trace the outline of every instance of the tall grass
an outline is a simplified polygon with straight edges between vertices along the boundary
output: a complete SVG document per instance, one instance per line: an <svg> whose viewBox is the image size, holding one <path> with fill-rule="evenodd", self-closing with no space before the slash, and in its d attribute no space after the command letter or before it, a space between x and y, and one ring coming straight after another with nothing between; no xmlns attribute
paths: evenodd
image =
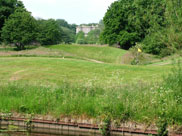
<svg viewBox="0 0 182 136"><path fill-rule="evenodd" d="M106 114L110 116L112 120L126 121L130 120L139 122L143 122L154 123L161 119L165 119L169 124L182 124L182 72L180 64L178 67L173 69L171 73L166 77L162 83L148 84L144 83L132 84L125 86L116 87L110 88L103 88L96 86L88 87L72 86L68 84L64 83L63 85L55 87L46 87L38 85L22 84L17 82L4 84L1 84L0 89L0 112L13 112L41 114L49 114L55 116L65 115L72 116L82 116L82 115L95 118L103 118Z"/></svg>
<svg viewBox="0 0 182 136"><path fill-rule="evenodd" d="M182 124L182 68L180 64L178 66L173 68L170 74L164 78L163 82L153 84L141 83L129 84L124 86L110 87L105 87L105 88L95 85L87 87L75 86L77 85L71 86L70 84L64 83L59 86L54 87L48 86L33 85L26 83L22 84L21 82L1 83L0 86L0 112L16 112L25 113L44 114L42 115L49 114L55 116L65 115L70 116L82 116L82 115L95 118L101 118L108 114L114 121L116 119L120 121L126 120L130 120L139 122L143 122L154 123L161 119L165 119L169 124Z"/></svg>

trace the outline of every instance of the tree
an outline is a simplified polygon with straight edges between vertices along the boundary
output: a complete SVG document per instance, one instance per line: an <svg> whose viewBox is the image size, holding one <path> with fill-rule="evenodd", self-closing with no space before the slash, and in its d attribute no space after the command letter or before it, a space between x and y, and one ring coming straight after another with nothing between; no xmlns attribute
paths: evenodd
<svg viewBox="0 0 182 136"><path fill-rule="evenodd" d="M18 8L24 8L24 6L22 2L17 0L0 0L0 42L1 40L1 31L6 19L8 19L9 16L13 13L14 13L14 11Z"/></svg>
<svg viewBox="0 0 182 136"><path fill-rule="evenodd" d="M39 27L39 31L37 35L37 41L40 42L41 45L51 45L60 43L62 40L63 32L62 28L58 25L56 21L52 19L48 19L50 20L38 20Z"/></svg>
<svg viewBox="0 0 182 136"><path fill-rule="evenodd" d="M24 49L24 46L29 44L35 41L36 31L37 26L36 21L31 15L31 14L24 9L20 8L14 12L14 13L9 16L8 20L6 20L3 28L2 29L2 38L5 43L9 44L13 44L20 50Z"/></svg>
<svg viewBox="0 0 182 136"><path fill-rule="evenodd" d="M100 33L100 29L96 29L91 31L90 31L87 36L86 38L86 42L89 44L96 44L100 43L99 39Z"/></svg>
<svg viewBox="0 0 182 136"><path fill-rule="evenodd" d="M75 34L76 36L75 32L70 29L65 27L61 27L63 31L62 40L62 42L70 44L68 43L72 43L75 42Z"/></svg>
<svg viewBox="0 0 182 136"><path fill-rule="evenodd" d="M66 21L63 19L57 19L56 22L57 22L59 26L63 27L70 28L70 26L67 21Z"/></svg>
<svg viewBox="0 0 182 136"><path fill-rule="evenodd" d="M71 43L75 42L76 29L76 25L74 24L68 24L68 22L62 19L57 19L56 21L58 25L62 28L63 32L62 42L67 43Z"/></svg>
<svg viewBox="0 0 182 136"><path fill-rule="evenodd" d="M84 33L81 31L77 33L76 38L76 43L79 44L86 44Z"/></svg>
<svg viewBox="0 0 182 136"><path fill-rule="evenodd" d="M148 34L153 32L157 30L162 26L164 25L163 20L164 20L165 6L165 0L120 0L111 4L103 19L103 20L105 27L103 33L102 31L101 39L106 43L110 45L117 44L119 44L121 48L125 49L129 49L130 47L134 46L136 42L141 42Z"/></svg>
<svg viewBox="0 0 182 136"><path fill-rule="evenodd" d="M181 4L182 6L182 0L164 0L159 2L160 4L155 3L156 5L154 9L155 11L156 12L161 13L157 16L155 17L156 19L154 27L150 27L153 28L153 31L150 31L150 32L145 38L142 42L143 48L145 52L163 56L166 56L171 54L180 49L182 49L182 25L182 9Z"/></svg>
<svg viewBox="0 0 182 136"><path fill-rule="evenodd" d="M101 37L104 42L110 45L116 44L116 43L120 45L123 48L128 49L133 44L133 40L138 39L138 36L130 25L128 21L128 17L130 14L130 13L134 11L133 4L133 0L120 0L122 1L117 1L111 4L110 8L109 8L104 17L103 20L105 27Z"/></svg>

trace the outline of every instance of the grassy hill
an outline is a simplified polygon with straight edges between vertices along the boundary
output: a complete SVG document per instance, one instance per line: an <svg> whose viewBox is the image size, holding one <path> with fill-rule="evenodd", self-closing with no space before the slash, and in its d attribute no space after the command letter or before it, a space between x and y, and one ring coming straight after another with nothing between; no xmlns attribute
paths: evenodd
<svg viewBox="0 0 182 136"><path fill-rule="evenodd" d="M57 57L72 58L77 59L90 61L100 63L111 63L120 64L122 63L123 55L127 53L127 51L125 50L120 49L107 46L80 45L52 45L54 46L43 47L33 48L35 47L29 48L27 49L29 50L18 51L14 51L15 48L11 47L0 48L0 56L22 56L43 57Z"/></svg>
<svg viewBox="0 0 182 136"><path fill-rule="evenodd" d="M48 48L58 50L62 52L65 56L72 56L79 57L83 59L90 59L99 61L108 63L112 63L121 64L122 62L122 57L127 51L120 49L107 46L96 46L90 45L92 46L86 45L54 45L56 46L51 46Z"/></svg>

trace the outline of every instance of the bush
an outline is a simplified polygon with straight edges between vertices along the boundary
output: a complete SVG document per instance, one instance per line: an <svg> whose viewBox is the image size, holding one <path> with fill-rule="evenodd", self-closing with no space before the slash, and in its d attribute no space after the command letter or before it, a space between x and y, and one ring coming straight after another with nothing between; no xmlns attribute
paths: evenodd
<svg viewBox="0 0 182 136"><path fill-rule="evenodd" d="M178 61L178 65L173 68L171 73L166 77L165 77L164 81L165 79L165 85L172 89L176 91L180 91L179 92L178 96L180 93L182 97L182 66L180 62L181 61Z"/></svg>
<svg viewBox="0 0 182 136"><path fill-rule="evenodd" d="M131 61L131 65L136 65L141 64L144 59L144 56L142 52L141 45L142 44L137 44L131 48L130 49L131 55L132 53L133 60Z"/></svg>
<svg viewBox="0 0 182 136"><path fill-rule="evenodd" d="M159 33L154 33L150 35L146 36L147 37L143 40L142 45L143 50L147 53L156 54L154 55L159 55L162 49L166 48L165 44L164 43L161 39L162 38L161 36L161 32L157 32Z"/></svg>
<svg viewBox="0 0 182 136"><path fill-rule="evenodd" d="M175 31L173 27L165 29L162 29L159 31L146 36L144 40L142 41L143 47L142 47L146 53L152 53L150 54L161 55L159 56L164 57L172 54L178 50L182 48L182 33L180 32Z"/></svg>
<svg viewBox="0 0 182 136"><path fill-rule="evenodd" d="M171 55L172 55L173 51L172 50L168 48L163 48L165 49L161 49L160 54L161 57L165 57Z"/></svg>

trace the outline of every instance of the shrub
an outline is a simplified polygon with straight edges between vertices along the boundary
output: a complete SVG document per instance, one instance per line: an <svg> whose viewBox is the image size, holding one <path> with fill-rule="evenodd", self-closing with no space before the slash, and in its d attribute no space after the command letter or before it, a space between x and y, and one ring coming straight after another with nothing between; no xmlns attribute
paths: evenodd
<svg viewBox="0 0 182 136"><path fill-rule="evenodd" d="M161 32L157 32L159 33L153 33L147 36L145 36L147 37L143 40L142 45L143 50L147 53L156 54L154 55L159 55L162 49L166 48L165 44L164 43L161 39L162 38L161 36Z"/></svg>
<svg viewBox="0 0 182 136"><path fill-rule="evenodd" d="M131 55L132 53L133 60L131 61L131 65L134 65L141 64L144 59L144 54L143 56L141 44L137 44L131 48L130 49Z"/></svg>

